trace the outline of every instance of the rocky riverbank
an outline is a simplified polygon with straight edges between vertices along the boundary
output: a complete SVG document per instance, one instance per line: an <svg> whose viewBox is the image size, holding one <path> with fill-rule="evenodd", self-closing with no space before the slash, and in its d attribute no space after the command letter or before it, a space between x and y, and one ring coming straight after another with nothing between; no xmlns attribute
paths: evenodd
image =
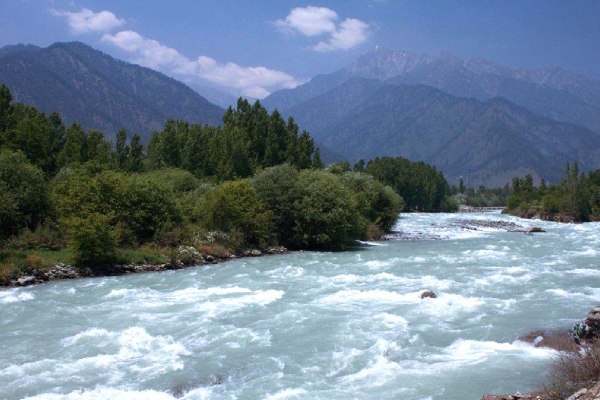
<svg viewBox="0 0 600 400"><path fill-rule="evenodd" d="M238 254L223 254L219 256L207 255L203 255L194 248L185 246L180 246L173 260L160 264L136 264L112 265L104 268L99 272L93 272L90 268L82 267L78 267L61 263L48 270L36 269L30 270L26 275L7 281L0 281L0 287L28 286L58 280L74 279L98 276L107 276L124 275L134 273L153 272L182 269L189 267L201 265L214 264L234 259L246 257L257 257L265 255L284 254L289 252L287 248L280 246L271 247L261 250L257 249L247 250Z"/></svg>
<svg viewBox="0 0 600 400"><path fill-rule="evenodd" d="M553 371L550 375L550 380L554 379L558 373L561 382L550 382L547 386L553 389L540 390L534 393L503 395L483 395L481 400L554 400L558 399L575 400L600 400L600 365L598 365L600 352L600 307L596 307L589 312L587 318L582 322L591 329L581 337L580 345L575 343L572 333L568 329L547 331L541 330L533 331L519 338L519 340L530 343L536 347L548 347L561 352L564 357L559 357L555 362L554 369L558 368L559 372ZM579 387L575 386L575 390L571 387L561 387L562 380L566 380L571 385L580 382ZM573 383L573 377L567 376L573 372L579 380ZM597 371L589 369L597 367Z"/></svg>

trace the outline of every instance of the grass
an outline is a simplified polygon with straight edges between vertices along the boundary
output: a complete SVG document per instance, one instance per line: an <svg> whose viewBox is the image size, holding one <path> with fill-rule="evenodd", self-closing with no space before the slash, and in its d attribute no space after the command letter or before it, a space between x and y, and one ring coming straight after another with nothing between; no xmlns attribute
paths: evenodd
<svg viewBox="0 0 600 400"><path fill-rule="evenodd" d="M0 249L0 283L7 283L11 280L31 273L36 270L48 271L58 264L62 263L69 264L73 264L73 256L68 248L53 250L45 248L38 248L34 249L24 248L17 249L13 248L5 247ZM137 248L121 248L117 249L117 262L121 264L161 264L166 261L160 249L149 246L142 246Z"/></svg>
<svg viewBox="0 0 600 400"><path fill-rule="evenodd" d="M24 249L4 248L0 250L0 282L7 282L18 277L29 273L35 270L49 270L58 263L68 263L72 261L72 256L68 249L51 250L42 248L34 249Z"/></svg>
<svg viewBox="0 0 600 400"><path fill-rule="evenodd" d="M143 246L135 248L121 248L117 249L117 262L121 264L161 264L165 262L165 258L161 250L151 246Z"/></svg>

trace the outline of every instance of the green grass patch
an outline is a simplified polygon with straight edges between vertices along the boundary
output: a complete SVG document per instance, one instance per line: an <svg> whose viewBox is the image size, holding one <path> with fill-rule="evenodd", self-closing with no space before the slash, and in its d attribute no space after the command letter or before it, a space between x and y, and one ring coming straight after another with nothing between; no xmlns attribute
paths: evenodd
<svg viewBox="0 0 600 400"><path fill-rule="evenodd" d="M66 249L53 250L47 249L17 249L5 248L0 250L0 282L10 280L29 273L34 270L49 270L59 263L65 263L67 264L72 262L72 254Z"/></svg>
<svg viewBox="0 0 600 400"><path fill-rule="evenodd" d="M161 264L165 262L165 258L159 249L149 246L144 246L136 248L121 248L117 249L117 262L120 264Z"/></svg>

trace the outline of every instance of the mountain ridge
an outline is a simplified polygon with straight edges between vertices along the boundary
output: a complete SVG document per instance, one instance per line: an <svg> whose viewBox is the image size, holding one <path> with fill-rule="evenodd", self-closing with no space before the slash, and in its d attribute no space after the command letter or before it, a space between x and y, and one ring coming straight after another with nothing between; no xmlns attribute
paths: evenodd
<svg viewBox="0 0 600 400"><path fill-rule="evenodd" d="M310 130L312 135L319 143L332 148L353 162L361 158L370 159L379 156L400 156L414 160L421 160L438 166L453 183L462 176L475 185L501 186L509 182L513 176L529 173L538 181L542 178L555 183L562 175L565 162L579 159L583 169L600 167L600 135L586 128L550 119L500 97L493 98L482 102L476 99L457 97L427 85L393 85L363 78L352 78L336 88L290 109L290 113L301 127ZM347 101L351 94L361 95L361 100Z"/></svg>
<svg viewBox="0 0 600 400"><path fill-rule="evenodd" d="M319 75L318 82L312 80L294 89L275 92L262 101L267 108L285 112L291 107L323 93L335 86L341 84L340 77L350 78L354 76L380 80L395 84L422 84L437 88L459 97L472 97L482 100L500 96L550 118L581 125L600 133L600 80L575 73L559 67L547 67L530 69L507 67L482 58L473 58L464 60L448 52L441 51L431 55L389 50L384 48L375 48L362 55L345 67L330 74ZM305 95L311 93L312 97Z"/></svg>
<svg viewBox="0 0 600 400"><path fill-rule="evenodd" d="M147 141L151 132L162 127L169 117L184 119L190 122L220 124L224 110L208 101L186 85L159 72L119 60L80 42L58 42L45 48L29 45L8 46L0 49L0 82L7 84L16 101L30 104L47 113L57 111L67 123L78 121L86 128L102 131L109 137L122 128L140 133L143 141Z"/></svg>

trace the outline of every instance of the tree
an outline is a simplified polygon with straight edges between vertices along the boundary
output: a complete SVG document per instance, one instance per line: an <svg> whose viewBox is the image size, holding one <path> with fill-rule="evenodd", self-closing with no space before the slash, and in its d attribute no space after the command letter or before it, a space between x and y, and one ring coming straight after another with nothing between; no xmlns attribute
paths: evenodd
<svg viewBox="0 0 600 400"><path fill-rule="evenodd" d="M126 165L126 171L131 172L141 172L143 169L143 162L145 157L140 135L138 133L134 133L131 140L130 145L129 154Z"/></svg>
<svg viewBox="0 0 600 400"><path fill-rule="evenodd" d="M441 211L444 207L444 202L449 192L449 186L443 174L434 167L423 162L412 162L406 159L399 157L395 158L389 157L379 157L370 161L367 165L366 172L372 175L382 183L391 187L403 198L406 204L404 208L408 210L429 211Z"/></svg>
<svg viewBox="0 0 600 400"><path fill-rule="evenodd" d="M127 165L129 156L129 148L126 143L126 130L122 129L117 132L115 146L116 157L116 161L118 168L122 170L126 170Z"/></svg>
<svg viewBox="0 0 600 400"><path fill-rule="evenodd" d="M8 128L9 120L8 122L9 117L12 112L12 96L9 89L5 84L1 84L0 87L0 133L4 131Z"/></svg>

